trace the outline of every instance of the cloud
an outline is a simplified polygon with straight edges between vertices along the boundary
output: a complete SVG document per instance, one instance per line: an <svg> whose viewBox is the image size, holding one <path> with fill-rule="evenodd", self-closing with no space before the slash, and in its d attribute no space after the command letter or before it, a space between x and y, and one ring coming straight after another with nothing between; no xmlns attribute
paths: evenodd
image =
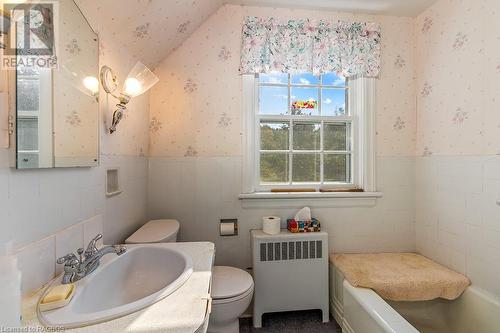
<svg viewBox="0 0 500 333"><path fill-rule="evenodd" d="M323 102L325 104L331 104L333 102L330 98L326 98Z"/></svg>
<svg viewBox="0 0 500 333"><path fill-rule="evenodd" d="M345 85L345 79L344 77L340 77L338 78L334 81L333 85L337 86L341 86Z"/></svg>
<svg viewBox="0 0 500 333"><path fill-rule="evenodd" d="M282 82L277 78L272 76L269 79L269 83L275 84L280 83Z"/></svg>
<svg viewBox="0 0 500 333"><path fill-rule="evenodd" d="M303 84L309 85L310 83L310 81L304 78L300 78L300 83Z"/></svg>
<svg viewBox="0 0 500 333"><path fill-rule="evenodd" d="M279 129L285 128L289 127L285 124L279 123L261 123L261 128L263 128L267 127L271 129Z"/></svg>

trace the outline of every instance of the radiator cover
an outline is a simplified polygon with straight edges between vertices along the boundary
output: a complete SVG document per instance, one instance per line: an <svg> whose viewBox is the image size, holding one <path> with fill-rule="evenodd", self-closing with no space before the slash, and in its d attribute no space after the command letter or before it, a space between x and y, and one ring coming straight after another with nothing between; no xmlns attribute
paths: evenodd
<svg viewBox="0 0 500 333"><path fill-rule="evenodd" d="M252 240L253 268L255 287L253 325L258 328L262 326L262 314L272 312L319 309L323 311L323 322L328 322L329 318L328 289L328 236L326 232L292 233L284 228L279 235L268 235L259 230L251 231Z"/></svg>

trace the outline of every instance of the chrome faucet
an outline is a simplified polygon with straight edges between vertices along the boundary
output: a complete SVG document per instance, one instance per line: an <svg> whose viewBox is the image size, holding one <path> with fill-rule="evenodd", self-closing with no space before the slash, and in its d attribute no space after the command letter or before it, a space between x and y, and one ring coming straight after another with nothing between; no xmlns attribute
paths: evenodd
<svg viewBox="0 0 500 333"><path fill-rule="evenodd" d="M112 253L119 255L123 254L126 250L126 247L122 245L105 246L100 249L98 249L96 245L98 240L102 238L102 234L98 234L95 238L91 240L86 249L80 248L77 250L78 258L75 254L71 253L57 259L57 264L64 264L64 274L62 280L63 284L73 283L83 278L93 272L100 264L100 260L104 255Z"/></svg>

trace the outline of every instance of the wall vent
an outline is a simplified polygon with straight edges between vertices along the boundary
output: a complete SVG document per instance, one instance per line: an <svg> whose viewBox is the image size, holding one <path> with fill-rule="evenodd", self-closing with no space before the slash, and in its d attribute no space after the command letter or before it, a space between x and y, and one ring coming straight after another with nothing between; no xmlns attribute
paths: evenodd
<svg viewBox="0 0 500 333"><path fill-rule="evenodd" d="M260 243L260 261L277 261L296 260L319 259L323 257L322 248L323 245L321 240L311 240L309 241L301 241L279 242L274 242Z"/></svg>

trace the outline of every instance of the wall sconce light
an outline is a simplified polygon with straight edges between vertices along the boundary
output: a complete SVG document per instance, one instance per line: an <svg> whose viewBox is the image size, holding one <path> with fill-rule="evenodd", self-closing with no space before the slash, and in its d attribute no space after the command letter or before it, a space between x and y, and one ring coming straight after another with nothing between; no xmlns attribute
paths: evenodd
<svg viewBox="0 0 500 333"><path fill-rule="evenodd" d="M116 75L109 66L102 66L100 73L100 80L105 92L119 100L119 101L113 114L112 123L109 129L110 135L116 131L116 127L122 118L127 105L131 98L141 95L147 91L159 81L159 78L144 65L140 62L137 62L128 75L124 82L122 92L118 95L114 94L114 93L118 87L118 81Z"/></svg>

